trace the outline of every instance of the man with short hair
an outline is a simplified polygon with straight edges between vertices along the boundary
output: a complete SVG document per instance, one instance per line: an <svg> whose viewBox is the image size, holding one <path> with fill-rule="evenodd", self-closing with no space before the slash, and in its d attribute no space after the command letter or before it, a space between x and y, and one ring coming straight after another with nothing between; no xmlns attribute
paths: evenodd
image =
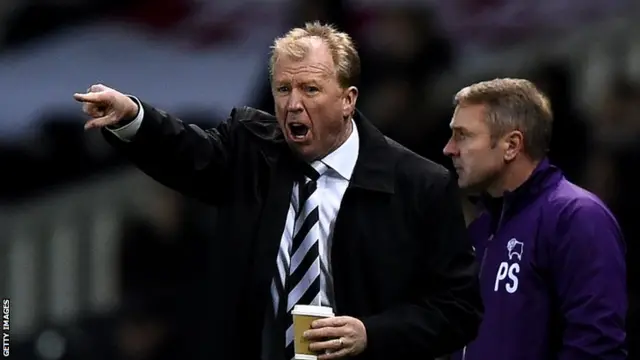
<svg viewBox="0 0 640 360"><path fill-rule="evenodd" d="M474 84L461 90L455 97L456 108L451 123L452 135L443 152L452 158L460 187L472 192L485 194L482 199L483 213L468 226L480 262L481 289L486 310L478 337L454 358L468 360L626 359L625 336L625 320L627 305L625 263L625 249L620 229L614 217L604 204L594 195L568 181L559 169L550 164L546 157L553 117L549 101L530 81L519 79L497 79Z"/></svg>
<svg viewBox="0 0 640 360"><path fill-rule="evenodd" d="M210 316L204 317L203 334L215 350L208 359L290 360L293 356L292 307L300 303L333 307L337 317L315 321L306 335L320 360L352 357L363 360L432 358L458 349L475 336L482 314L475 257L467 237L455 179L444 168L413 153L382 135L356 109L358 91L354 84L360 69L359 57L349 36L326 25L311 22L275 41L270 66L276 116L251 108L233 109L227 122L207 131L184 123L160 110L104 86L93 86L89 93L73 95L92 118L85 128L102 128L108 141L154 179L172 188L217 206L220 219L211 261L212 289Z"/></svg>

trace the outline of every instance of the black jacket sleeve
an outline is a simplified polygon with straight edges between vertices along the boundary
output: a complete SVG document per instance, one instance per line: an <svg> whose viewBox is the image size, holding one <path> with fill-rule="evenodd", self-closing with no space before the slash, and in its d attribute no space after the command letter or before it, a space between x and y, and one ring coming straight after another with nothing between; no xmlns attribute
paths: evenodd
<svg viewBox="0 0 640 360"><path fill-rule="evenodd" d="M226 122L222 122L215 128L204 130L194 125L185 124L177 118L142 102L144 117L134 138L129 142L122 141L110 131L103 129L103 134L108 142L146 174L162 184L186 195L194 196L210 203L217 203L225 201L227 195L225 189L230 181L232 160L238 149L237 139L238 123L235 108L231 113Z"/></svg>
<svg viewBox="0 0 640 360"><path fill-rule="evenodd" d="M428 235L430 243L424 256L423 282L416 285L419 296L413 301L399 305L380 314L363 319L368 338L367 355L375 359L381 359L391 354L397 359L412 358L421 353L424 359L445 355L461 348L475 338L482 318L483 306L480 295L478 273L479 269L473 249L467 235L455 179L448 174L435 181L431 181L431 186L419 201L422 208L420 216L424 219L425 228L416 232Z"/></svg>

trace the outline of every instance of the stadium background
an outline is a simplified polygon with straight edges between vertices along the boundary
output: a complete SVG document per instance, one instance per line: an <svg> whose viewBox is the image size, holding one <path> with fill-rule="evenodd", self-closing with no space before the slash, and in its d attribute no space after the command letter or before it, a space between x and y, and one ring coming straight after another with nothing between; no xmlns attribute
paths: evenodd
<svg viewBox="0 0 640 360"><path fill-rule="evenodd" d="M638 222L640 139L640 3L624 0L216 0L3 0L0 4L0 169L0 295L11 298L11 356L16 359L92 359L96 360L184 358L184 350L196 346L189 321L199 314L201 291L210 291L201 264L206 261L205 242L221 241L211 229L215 210L181 197L155 184L112 152L97 132L83 133L83 115L71 95L98 81L138 96L189 121L210 127L225 117L233 106L249 105L272 110L266 68L270 41L289 27L317 19L331 22L355 36L364 63L359 107L386 134L423 155L448 165L440 151L447 140L452 97L456 90L472 82L502 76L531 78L551 96L556 117L551 156L571 180L600 195L618 215L627 239L629 253L630 341L638 340Z"/></svg>

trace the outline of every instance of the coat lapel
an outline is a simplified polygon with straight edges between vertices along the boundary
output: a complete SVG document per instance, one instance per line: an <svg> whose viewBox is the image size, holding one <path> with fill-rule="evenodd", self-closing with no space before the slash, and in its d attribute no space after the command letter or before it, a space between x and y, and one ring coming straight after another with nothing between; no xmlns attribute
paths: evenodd
<svg viewBox="0 0 640 360"><path fill-rule="evenodd" d="M270 178L267 195L260 218L257 231L255 262L255 280L254 288L256 292L257 299L264 299L268 292L269 284L275 274L277 254L285 224L290 202L294 177L291 162L285 152L279 156L265 157L270 166Z"/></svg>
<svg viewBox="0 0 640 360"><path fill-rule="evenodd" d="M393 194L395 190L395 169L397 161L397 153L391 149L396 143L386 137L366 119L362 113L357 110L354 119L360 135L360 148L359 155L349 187L362 189L375 192Z"/></svg>
<svg viewBox="0 0 640 360"><path fill-rule="evenodd" d="M359 271L364 271L357 265L359 254L363 254L359 237L360 229L369 226L370 217L366 215L377 210L370 205L378 204L379 199L384 199L392 196L395 192L397 157L398 152L392 151L393 141L387 138L366 119L358 110L354 117L360 136L360 150L352 178L344 195L335 225L331 252L337 312L341 314L345 309L340 306L346 304L347 297L346 293L353 285L348 280L355 267ZM367 239L367 247L377 247L378 238Z"/></svg>

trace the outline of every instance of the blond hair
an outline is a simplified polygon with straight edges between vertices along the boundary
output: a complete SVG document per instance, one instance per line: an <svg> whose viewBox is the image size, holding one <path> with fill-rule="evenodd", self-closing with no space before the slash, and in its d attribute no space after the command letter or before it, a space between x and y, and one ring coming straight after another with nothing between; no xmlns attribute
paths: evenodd
<svg viewBox="0 0 640 360"><path fill-rule="evenodd" d="M539 159L545 156L548 150L552 132L553 115L549 99L530 81L523 79L501 78L476 83L462 89L454 97L454 106L476 105L481 104L487 107L486 119L493 141L510 131L517 130L523 133L524 141L524 152L534 159Z"/></svg>
<svg viewBox="0 0 640 360"><path fill-rule="evenodd" d="M354 43L352 39L347 33L341 32L331 25L327 24L322 24L318 21L305 23L304 27L295 28L286 33L285 35L276 39L271 47L271 56L269 66L269 71L272 78L273 76L274 66L276 62L282 54L297 60L301 60L305 57L309 50L309 41L300 41L311 38L319 38L327 45L332 56L336 71L337 79L340 85L345 88L353 85L360 74L360 59Z"/></svg>

